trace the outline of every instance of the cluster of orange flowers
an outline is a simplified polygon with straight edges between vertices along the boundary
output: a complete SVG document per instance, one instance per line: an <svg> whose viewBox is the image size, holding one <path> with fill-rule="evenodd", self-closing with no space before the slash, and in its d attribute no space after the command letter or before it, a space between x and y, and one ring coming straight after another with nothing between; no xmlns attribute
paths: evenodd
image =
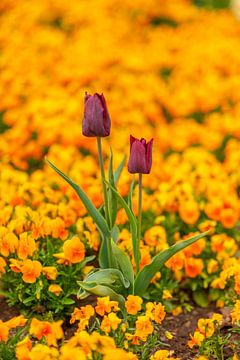
<svg viewBox="0 0 240 360"><path fill-rule="evenodd" d="M138 346L147 341L147 339L154 331L154 324L161 324L165 316L164 308L161 303L156 304L148 301L144 314L142 311L142 299L137 296L128 296L126 303L127 318L123 319L118 317L119 307L117 301L111 301L109 297L97 298L97 302L96 306L88 305L79 308L75 308L71 316L70 324L78 321L78 328L75 334L65 343L60 346L60 342L64 337L64 333L62 327L63 320L51 322L32 318L29 322L29 327L25 332L25 336L16 345L16 356L17 360L48 359L68 360L70 356L75 359L83 360L94 358L94 354L102 355L101 359L105 360L109 360L111 353L117 359L122 359L137 360L139 357L131 351L126 351L134 344L134 351L139 350ZM7 343L9 339L9 330L11 329L26 326L27 320L21 315L8 321L0 323L0 340ZM166 350L159 350L151 356L151 360L158 360L177 359L170 356L170 352ZM121 344L116 345L116 334L120 335L125 334ZM96 315L99 317L99 321L92 325ZM91 333L87 332L91 326Z"/></svg>

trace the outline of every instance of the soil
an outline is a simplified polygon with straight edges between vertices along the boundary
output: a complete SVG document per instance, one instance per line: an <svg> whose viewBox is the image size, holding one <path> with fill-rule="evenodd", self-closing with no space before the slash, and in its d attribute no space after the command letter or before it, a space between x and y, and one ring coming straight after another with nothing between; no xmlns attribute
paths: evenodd
<svg viewBox="0 0 240 360"><path fill-rule="evenodd" d="M228 308L221 309L217 309L212 305L206 308L203 308L195 306L192 312L188 313L182 313L177 316L172 316L171 314L167 314L160 329L161 333L167 331L171 332L174 337L170 340L164 339L164 343L169 345L165 348L172 352L173 356L178 357L182 360L193 360L198 353L198 348L189 349L187 343L190 338L190 334L193 334L197 327L197 322L199 318L209 318L214 312L223 313L223 322L221 331L222 335L226 335L231 325L230 312ZM4 298L0 296L0 320L5 321L15 316L19 315L19 311L15 308L9 307ZM63 323L63 327L65 335L65 339L69 339L74 334L77 329L77 324L69 324L70 317L67 317ZM224 353L224 359L228 359L233 356L233 351L230 344L234 341L240 341L240 334L234 334L228 342L229 346L225 346ZM77 306L83 306L90 303L95 306L95 298L91 297L82 301L78 301Z"/></svg>

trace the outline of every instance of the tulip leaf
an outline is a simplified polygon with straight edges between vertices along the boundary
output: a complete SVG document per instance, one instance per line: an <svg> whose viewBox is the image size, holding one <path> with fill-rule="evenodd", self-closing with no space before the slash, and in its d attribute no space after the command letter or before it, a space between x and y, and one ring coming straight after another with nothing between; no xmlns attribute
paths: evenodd
<svg viewBox="0 0 240 360"><path fill-rule="evenodd" d="M87 297L87 295L94 294L94 295L103 297L105 296L109 296L111 300L116 301L117 301L122 312L125 318L126 314L125 303L125 301L124 297L120 294L119 294L109 287L107 286L101 285L97 285L87 286L82 282L78 282L83 290L84 291L80 294L78 296L79 300Z"/></svg>
<svg viewBox="0 0 240 360"><path fill-rule="evenodd" d="M106 220L104 218L91 201L83 190L75 183L68 177L57 168L53 165L55 164L51 163L47 158L46 161L51 168L56 172L67 182L71 185L71 186L76 192L83 203L90 216L92 217L100 231L101 231L103 238L103 239L110 238L110 231L107 224Z"/></svg>
<svg viewBox="0 0 240 360"><path fill-rule="evenodd" d="M133 210L132 205L132 201L133 193L135 184L135 180L134 177L131 183L130 189L128 197L128 206L129 206L131 210Z"/></svg>
<svg viewBox="0 0 240 360"><path fill-rule="evenodd" d="M159 271L166 261L170 259L174 255L188 246L207 235L209 231L196 235L186 240L177 243L173 245L169 248L163 251L159 254L154 257L153 258L151 263L147 265L137 274L134 285L135 294L140 296L144 294L148 287L151 280L158 271Z"/></svg>
<svg viewBox="0 0 240 360"><path fill-rule="evenodd" d="M140 256L139 250L137 247L137 224L136 219L132 211L126 202L123 198L118 192L117 190L113 188L109 183L108 185L112 191L116 193L119 202L124 209L128 217L130 224L131 228L132 240L133 250L135 263L138 263L138 260Z"/></svg>
<svg viewBox="0 0 240 360"><path fill-rule="evenodd" d="M126 289L130 286L130 283L128 279L124 277L123 273L118 269L109 268L107 269L97 269L88 274L86 278L85 278L83 282L78 282L82 287L82 283L86 284L87 287L88 285L94 283L99 285L105 285L110 287L118 292L124 293Z"/></svg>
<svg viewBox="0 0 240 360"><path fill-rule="evenodd" d="M124 155L123 159L117 168L114 172L114 180L116 186L120 177L126 161L126 155Z"/></svg>
<svg viewBox="0 0 240 360"><path fill-rule="evenodd" d="M118 207L117 197L115 193L109 188L108 190L109 198L111 223L111 227L113 227L115 223L117 214L117 205ZM108 174L109 182L114 189L116 189L114 177L113 168L113 155L111 147L110 150L110 154L109 169Z"/></svg>
<svg viewBox="0 0 240 360"><path fill-rule="evenodd" d="M104 268L109 268L109 264L108 253L107 241L111 241L108 239L102 239L98 256L99 264L101 268L106 269Z"/></svg>
<svg viewBox="0 0 240 360"><path fill-rule="evenodd" d="M122 250L112 241L112 248L113 254L118 265L120 270L125 278L128 279L131 285L132 286L133 286L134 278L134 273L132 265L130 259L126 253Z"/></svg>
<svg viewBox="0 0 240 360"><path fill-rule="evenodd" d="M117 243L117 241L119 237L120 232L118 226L116 225L114 225L111 231L111 235L114 242Z"/></svg>

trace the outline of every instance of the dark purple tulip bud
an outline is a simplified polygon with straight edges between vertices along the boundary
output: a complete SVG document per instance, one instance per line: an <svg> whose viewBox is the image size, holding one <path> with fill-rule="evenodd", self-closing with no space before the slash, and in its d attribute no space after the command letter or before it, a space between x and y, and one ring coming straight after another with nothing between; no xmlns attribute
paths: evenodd
<svg viewBox="0 0 240 360"><path fill-rule="evenodd" d="M152 164L152 151L153 139L152 139L147 143L145 139L141 137L141 140L139 140L130 135L130 156L128 164L128 171L133 174L135 173L148 174L150 173Z"/></svg>
<svg viewBox="0 0 240 360"><path fill-rule="evenodd" d="M93 96L86 93L84 100L84 116L82 126L82 132L84 136L91 137L104 137L109 136L110 132L111 122L109 114L107 108L105 98L102 94L95 93Z"/></svg>

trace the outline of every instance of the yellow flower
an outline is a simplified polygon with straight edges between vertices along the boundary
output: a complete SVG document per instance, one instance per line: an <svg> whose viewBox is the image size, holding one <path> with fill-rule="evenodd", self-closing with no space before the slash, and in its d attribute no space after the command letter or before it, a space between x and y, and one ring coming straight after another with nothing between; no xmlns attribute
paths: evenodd
<svg viewBox="0 0 240 360"><path fill-rule="evenodd" d="M42 360L57 360L59 354L57 349L55 348L51 348L46 345L41 344L37 344L36 346L32 348L32 349L29 353L29 358L32 360L37 360L35 359Z"/></svg>
<svg viewBox="0 0 240 360"><path fill-rule="evenodd" d="M175 358L171 357L170 352L171 351L165 350L159 350L155 352L154 355L151 356L150 359L151 360L180 360L179 358Z"/></svg>
<svg viewBox="0 0 240 360"><path fill-rule="evenodd" d="M163 290L163 294L162 298L166 300L168 300L172 298L172 295L169 290L165 289Z"/></svg>
<svg viewBox="0 0 240 360"><path fill-rule="evenodd" d="M206 337L211 337L214 333L215 329L214 324L212 319L199 319L198 322L198 330Z"/></svg>
<svg viewBox="0 0 240 360"><path fill-rule="evenodd" d="M121 322L121 319L117 317L118 316L114 313L112 312L105 316L104 317L101 323L101 327L100 325L101 330L107 333L108 333L112 330L116 330Z"/></svg>
<svg viewBox="0 0 240 360"><path fill-rule="evenodd" d="M71 347L67 344L61 347L61 353L59 359L60 360L71 360L75 359L80 360L86 360L87 358L84 352L84 351L79 348Z"/></svg>
<svg viewBox="0 0 240 360"><path fill-rule="evenodd" d="M137 319L136 324L136 328L135 335L139 337L141 339L145 341L150 334L152 334L152 333L154 329L152 324L148 316L144 315L145 316L139 316Z"/></svg>
<svg viewBox="0 0 240 360"><path fill-rule="evenodd" d="M30 360L30 356L29 354L32 347L32 342L29 337L30 336L26 336L24 339L17 343L16 348L16 354L17 360Z"/></svg>
<svg viewBox="0 0 240 360"><path fill-rule="evenodd" d="M191 349L192 348L195 346L200 346L203 341L205 337L201 332L197 330L196 332L195 330L193 337L191 334L191 340L188 341L188 345Z"/></svg>

